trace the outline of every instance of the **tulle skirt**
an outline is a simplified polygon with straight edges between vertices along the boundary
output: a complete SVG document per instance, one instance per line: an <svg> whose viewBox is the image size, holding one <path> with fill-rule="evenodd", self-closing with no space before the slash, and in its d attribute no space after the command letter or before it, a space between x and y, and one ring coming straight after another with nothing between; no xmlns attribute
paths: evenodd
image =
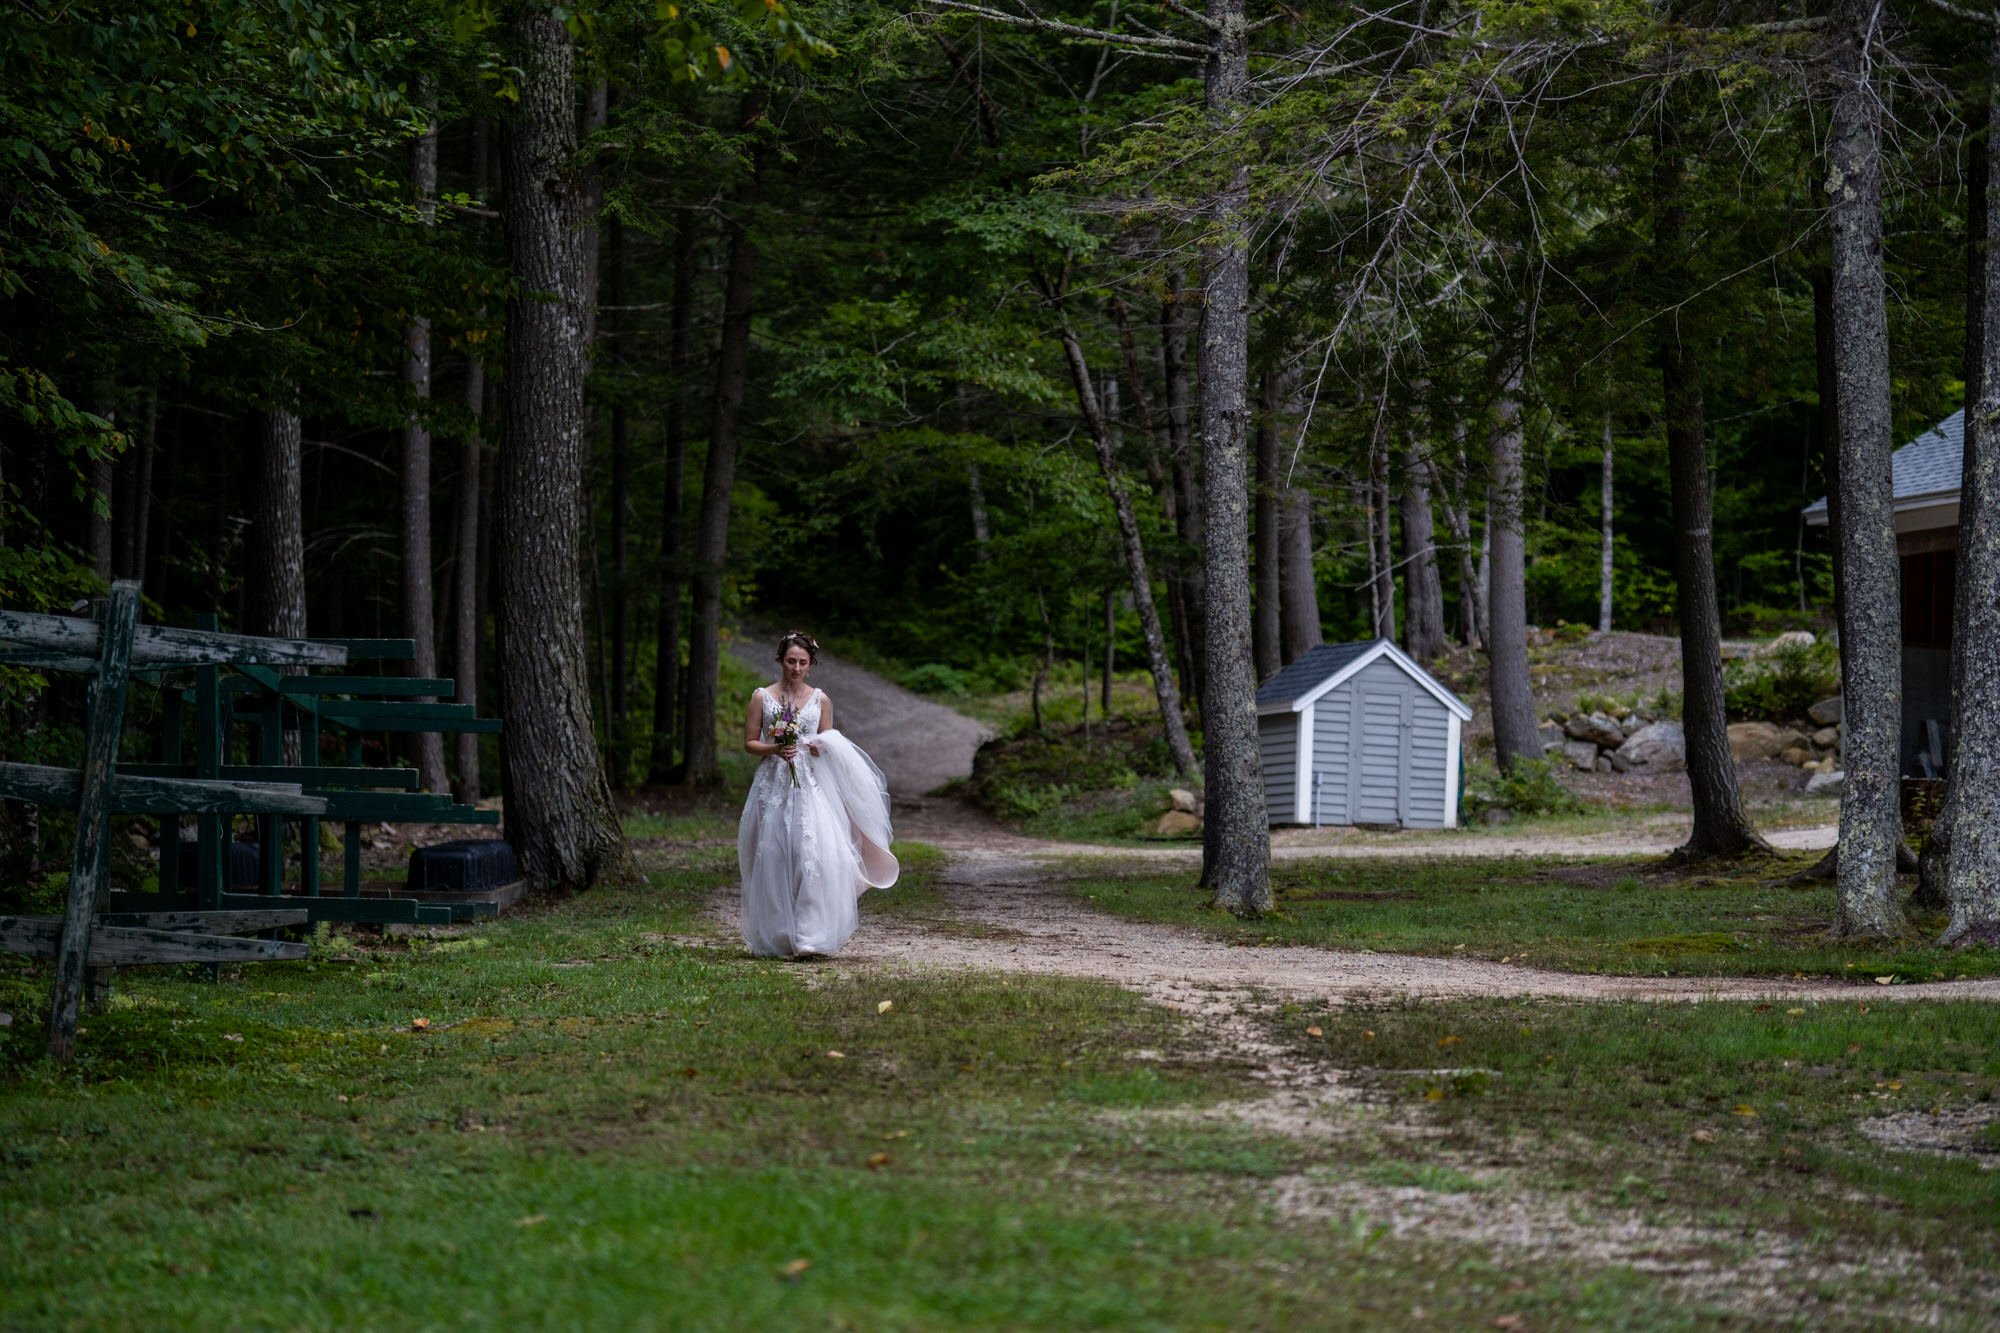
<svg viewBox="0 0 2000 1333"><path fill-rule="evenodd" d="M802 747L794 761L798 786L784 761L772 755L758 765L739 825L739 864L742 886L742 931L753 954L776 957L833 953L845 944L858 925L858 899L869 887L886 888L895 883L900 868L889 849L892 840L886 783L869 757L836 730L814 736L822 753L815 757Z"/></svg>

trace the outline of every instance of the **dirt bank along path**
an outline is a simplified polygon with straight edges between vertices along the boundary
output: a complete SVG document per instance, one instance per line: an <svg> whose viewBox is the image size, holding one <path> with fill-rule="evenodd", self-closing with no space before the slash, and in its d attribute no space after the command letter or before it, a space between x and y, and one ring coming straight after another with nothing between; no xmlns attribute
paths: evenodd
<svg viewBox="0 0 2000 1333"><path fill-rule="evenodd" d="M1220 1014L1254 996L1346 1002L1398 998L1542 997L1587 1000L2000 998L2000 978L1880 988L1834 980L1613 977L1564 973L1486 961L1292 947L1244 947L1200 933L1090 911L1062 883L1080 865L1185 865L1192 879L1199 856L1193 847L1129 848L1053 842L1015 834L963 800L924 794L971 770L972 757L988 732L977 723L852 664L824 653L812 677L835 702L836 722L882 766L893 796L896 836L937 845L951 858L942 877L943 908L928 916L873 916L830 966L842 968L960 968L1071 975L1108 980L1182 1008ZM1332 858L1664 855L1686 837L1685 822L1655 817L1608 835L1364 833L1356 830L1283 831L1274 839L1275 856ZM1795 848L1831 845L1831 827L1781 831L1773 840ZM724 890L715 904L722 928L735 934L736 894ZM769 667L762 637L737 643L739 656Z"/></svg>

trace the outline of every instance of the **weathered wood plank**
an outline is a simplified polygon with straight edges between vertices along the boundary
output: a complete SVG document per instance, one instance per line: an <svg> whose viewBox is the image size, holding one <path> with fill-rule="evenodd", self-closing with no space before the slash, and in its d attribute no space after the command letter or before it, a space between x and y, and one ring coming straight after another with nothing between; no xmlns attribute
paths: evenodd
<svg viewBox="0 0 2000 1333"><path fill-rule="evenodd" d="M336 791L323 794L328 806L323 817L346 821L487 824L499 824L499 812L452 804L449 795L418 793L357 793Z"/></svg>
<svg viewBox="0 0 2000 1333"><path fill-rule="evenodd" d="M154 929L98 925L88 931L88 965L93 967L185 962L282 961L308 958L308 944ZM63 925L52 918L0 917L0 951L35 957L55 956L65 942Z"/></svg>
<svg viewBox="0 0 2000 1333"><path fill-rule="evenodd" d="M415 790L421 781L418 770L411 768L395 768L234 765L219 765L218 778L223 781L296 786L306 792L325 790ZM157 778L193 778L196 772L193 764L128 764L120 765L121 774Z"/></svg>
<svg viewBox="0 0 2000 1333"><path fill-rule="evenodd" d="M97 673L89 689L84 761L79 777L78 826L65 911L59 935L49 948L56 961L48 1033L48 1054L59 1063L67 1063L74 1054L77 1027L85 989L96 899L108 870L111 789L123 715L139 598L139 583L123 580L114 583L96 634L101 651Z"/></svg>
<svg viewBox="0 0 2000 1333"><path fill-rule="evenodd" d="M350 710L350 700L321 700L320 713L322 721L354 731L400 733L432 731L455 734L500 734L502 724L499 719L468 716L418 717L405 714L387 716L371 714L363 716ZM464 705L422 705L422 707L457 708Z"/></svg>
<svg viewBox="0 0 2000 1333"><path fill-rule="evenodd" d="M97 925L169 931L202 931L213 934L244 934L308 924L310 913L304 908L226 911L176 910L101 912L96 919Z"/></svg>
<svg viewBox="0 0 2000 1333"><path fill-rule="evenodd" d="M297 784L241 782L143 776L120 772L111 779L107 807L110 812L141 814L235 813L321 814L325 808L324 797L304 794ZM76 770L0 761L0 797L67 809L78 809L81 798L81 774Z"/></svg>
<svg viewBox="0 0 2000 1333"><path fill-rule="evenodd" d="M135 626L127 668L169 665L243 664L346 666L349 651L341 643L271 638L160 626ZM72 657L103 660L103 628L92 620L0 610L0 645L37 649Z"/></svg>
<svg viewBox="0 0 2000 1333"><path fill-rule="evenodd" d="M95 658L64 652L4 642L0 642L0 664L34 670L86 674L94 672L98 664Z"/></svg>
<svg viewBox="0 0 2000 1333"><path fill-rule="evenodd" d="M346 717L413 719L432 721L473 719L477 716L474 705L451 703L424 703L400 700L327 700L321 701L321 713Z"/></svg>

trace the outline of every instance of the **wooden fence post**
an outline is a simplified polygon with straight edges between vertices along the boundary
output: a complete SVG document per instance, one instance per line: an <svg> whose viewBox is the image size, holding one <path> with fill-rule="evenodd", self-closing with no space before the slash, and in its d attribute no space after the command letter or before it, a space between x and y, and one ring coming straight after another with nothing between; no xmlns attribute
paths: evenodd
<svg viewBox="0 0 2000 1333"><path fill-rule="evenodd" d="M89 688L89 711L78 813L78 827L63 929L58 947L49 1026L48 1052L52 1059L65 1064L73 1057L91 944L96 898L108 871L110 792L122 722L140 591L136 581L115 582L103 616L101 652L97 670Z"/></svg>

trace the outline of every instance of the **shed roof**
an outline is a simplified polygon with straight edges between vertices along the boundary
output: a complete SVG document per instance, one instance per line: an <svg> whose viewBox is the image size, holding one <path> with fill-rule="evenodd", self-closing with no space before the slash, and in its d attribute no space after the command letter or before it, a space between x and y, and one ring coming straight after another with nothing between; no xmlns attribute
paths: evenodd
<svg viewBox="0 0 2000 1333"><path fill-rule="evenodd" d="M1256 701L1258 713L1298 711L1379 657L1387 657L1448 708L1467 721L1472 716L1470 707L1387 639L1317 645L1270 677L1257 690Z"/></svg>
<svg viewBox="0 0 2000 1333"><path fill-rule="evenodd" d="M1964 447L1964 413L1963 408L1899 448L1892 455L1893 500L1899 508L1915 502L1934 501L1957 497L1961 485ZM1802 511L1808 522L1817 525L1827 522L1827 499L1823 497Z"/></svg>

